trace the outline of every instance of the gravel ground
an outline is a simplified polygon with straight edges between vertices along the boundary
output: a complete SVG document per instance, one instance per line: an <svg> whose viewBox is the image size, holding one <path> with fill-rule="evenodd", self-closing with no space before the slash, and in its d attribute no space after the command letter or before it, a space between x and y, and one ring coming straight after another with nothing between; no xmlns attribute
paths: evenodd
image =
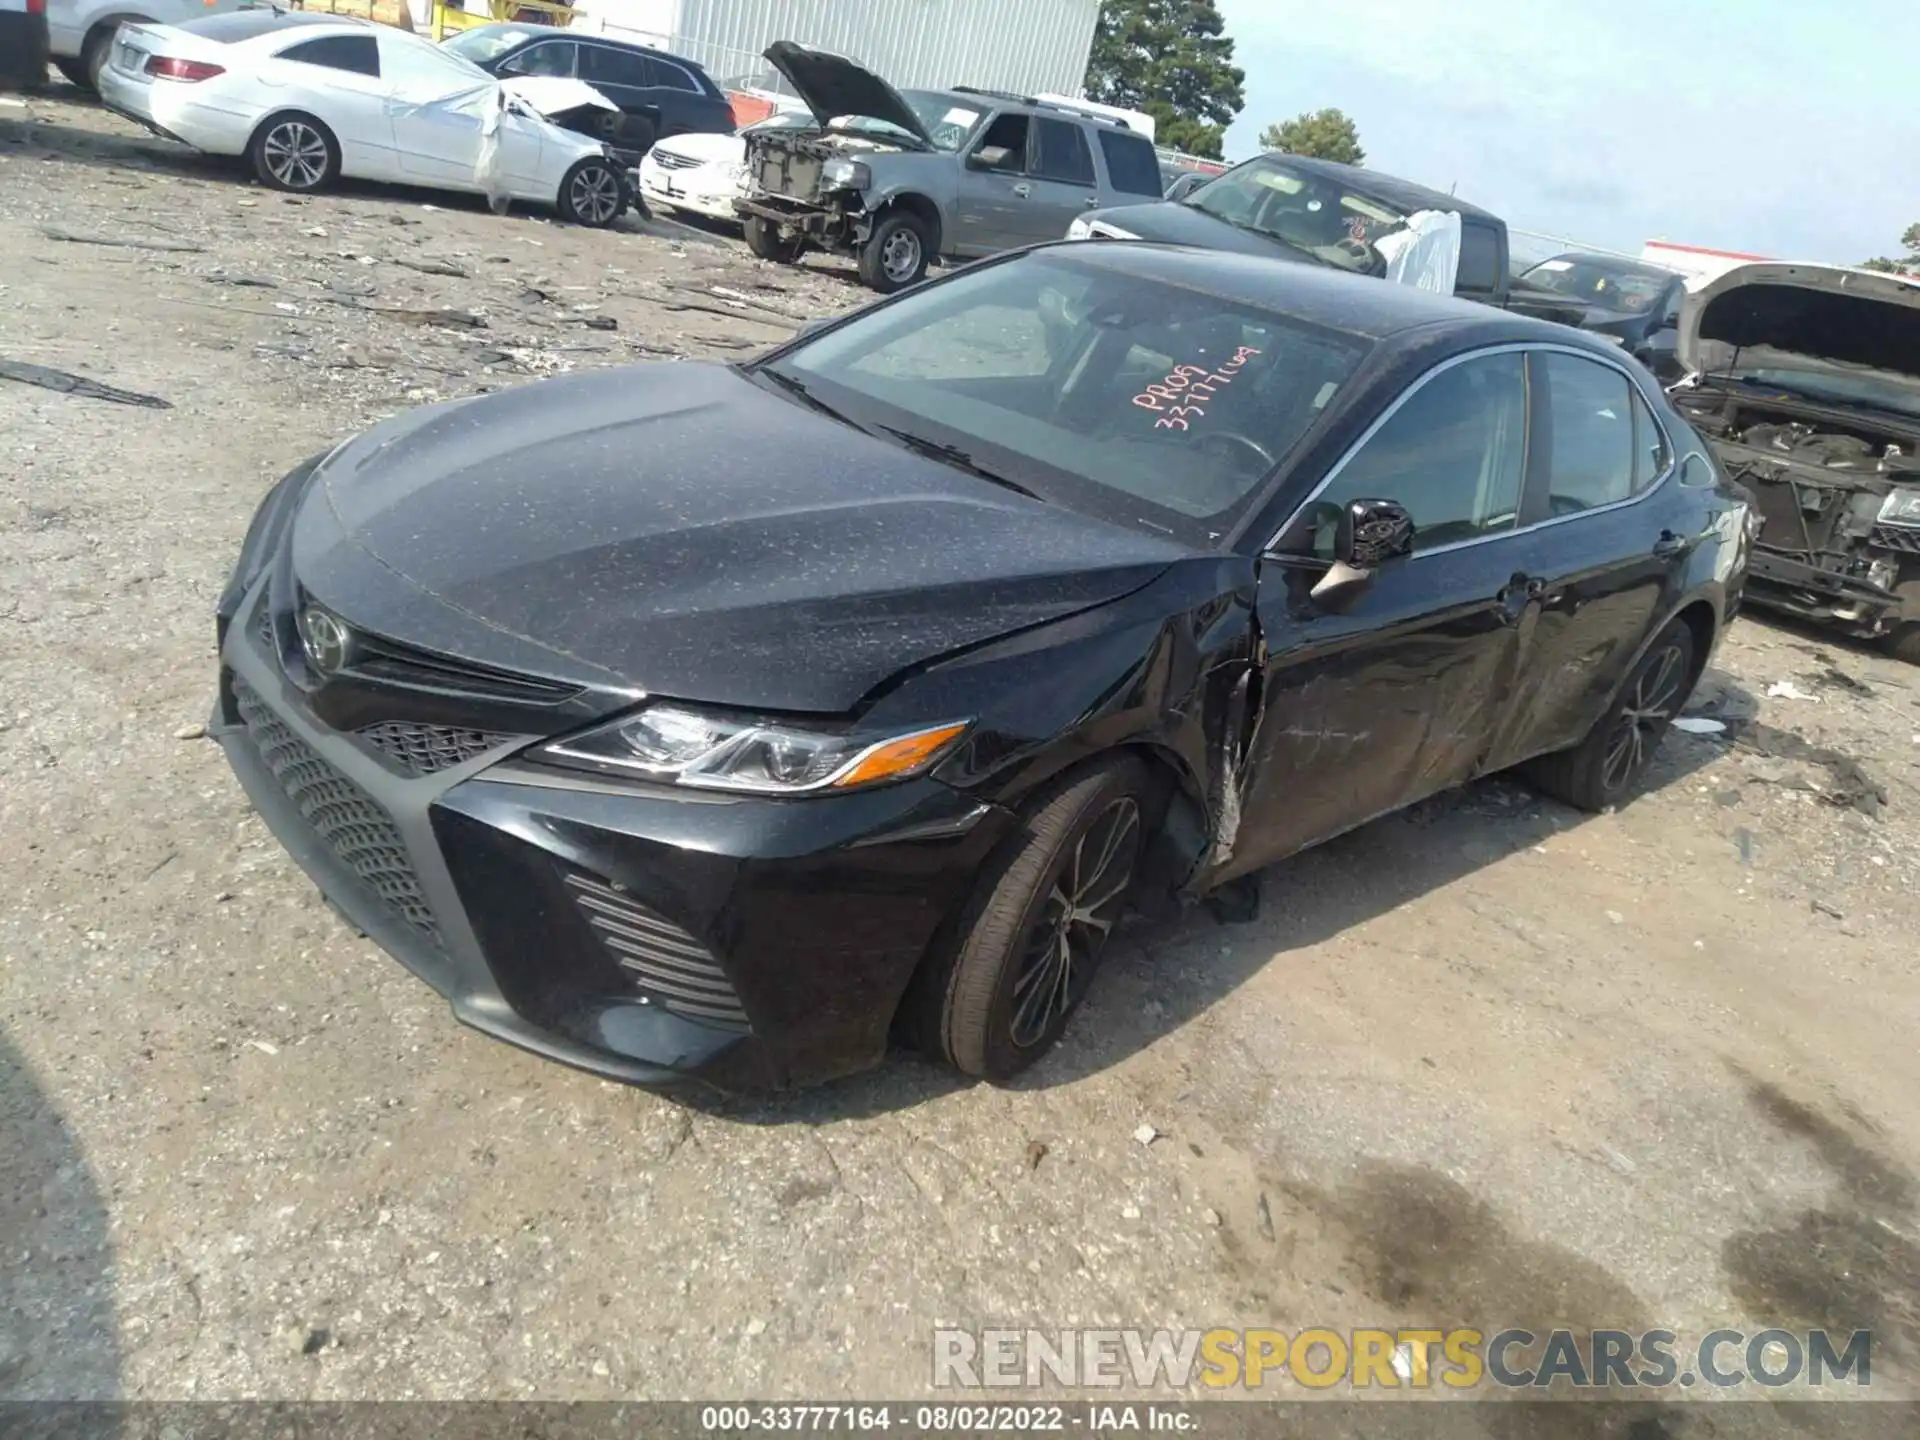
<svg viewBox="0 0 1920 1440"><path fill-rule="evenodd" d="M0 381L0 864L0 1397L910 1396L929 1387L932 1325L1474 1325L1874 1327L1876 1393L1907 1392L1920 1365L1920 1075L1915 883L1920 844L1920 674L1826 636L1741 620L1693 706L1729 730L1669 739L1651 793L1619 813L1585 818L1497 780L1377 823L1273 872L1257 922L1140 925L1125 934L1066 1046L1013 1089L965 1086L904 1055L876 1074L778 1102L687 1107L543 1063L457 1026L437 997L336 921L249 810L201 724L211 700L211 609L256 499L292 463L394 409L577 367L749 351L860 297L845 266L765 267L728 238L659 222L597 235L443 196L364 190L298 203L172 149L59 91L0 113L0 353L172 401L152 410Z"/></svg>

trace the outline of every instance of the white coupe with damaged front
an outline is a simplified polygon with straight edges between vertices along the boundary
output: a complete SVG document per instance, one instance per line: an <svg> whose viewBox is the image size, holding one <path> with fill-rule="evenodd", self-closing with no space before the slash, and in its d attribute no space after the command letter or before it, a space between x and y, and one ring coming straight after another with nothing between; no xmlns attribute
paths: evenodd
<svg viewBox="0 0 1920 1440"><path fill-rule="evenodd" d="M99 79L105 104L154 130L209 154L246 157L261 184L296 193L320 192L342 177L483 194L499 209L515 201L550 207L575 224L608 227L633 203L630 181L599 139L558 123L586 112L618 109L599 92L578 80L542 77L501 81L425 39L377 24L307 15L240 12L177 25L121 25Z"/></svg>

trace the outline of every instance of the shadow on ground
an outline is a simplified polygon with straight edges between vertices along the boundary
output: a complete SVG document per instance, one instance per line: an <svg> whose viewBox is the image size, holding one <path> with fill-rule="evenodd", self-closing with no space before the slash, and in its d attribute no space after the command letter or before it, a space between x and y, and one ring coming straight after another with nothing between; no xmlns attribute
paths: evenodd
<svg viewBox="0 0 1920 1440"><path fill-rule="evenodd" d="M114 1268L107 1213L95 1179L75 1139L17 1048L0 1032L0 1400L118 1399L122 1385L112 1289Z"/></svg>

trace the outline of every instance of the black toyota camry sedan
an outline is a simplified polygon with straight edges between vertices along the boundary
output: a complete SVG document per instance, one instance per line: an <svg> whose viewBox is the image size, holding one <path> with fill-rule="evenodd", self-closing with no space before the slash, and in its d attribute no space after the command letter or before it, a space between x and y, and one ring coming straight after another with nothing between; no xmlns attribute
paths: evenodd
<svg viewBox="0 0 1920 1440"><path fill-rule="evenodd" d="M900 1034L971 1075L1005 1079L1050 1048L1082 999L1123 906L1198 898L1372 817L1487 772L1522 765L1545 791L1587 809L1629 798L1739 600L1749 539L1744 498L1639 365L1580 333L1370 279L1223 253L1119 242L1022 250L864 308L743 365L665 363L572 376L405 413L292 470L261 504L218 612L220 667L214 730L261 815L339 909L488 1033L613 1078L746 1089L799 1085L876 1064Z"/></svg>

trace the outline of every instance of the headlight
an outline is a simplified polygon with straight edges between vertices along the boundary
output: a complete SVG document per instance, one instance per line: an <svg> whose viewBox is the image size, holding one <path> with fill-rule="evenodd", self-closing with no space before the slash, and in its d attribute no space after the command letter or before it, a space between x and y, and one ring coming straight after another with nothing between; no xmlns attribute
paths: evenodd
<svg viewBox="0 0 1920 1440"><path fill-rule="evenodd" d="M1065 237L1070 240L1084 240L1092 237L1091 221L1083 215L1075 218L1071 223Z"/></svg>
<svg viewBox="0 0 1920 1440"><path fill-rule="evenodd" d="M534 755L552 763L704 789L779 794L851 789L904 778L923 772L965 733L969 722L955 722L903 733L839 732L659 704L591 731L544 745Z"/></svg>
<svg viewBox="0 0 1920 1440"><path fill-rule="evenodd" d="M840 158L827 161L821 171L823 187L829 189L845 189L864 190L872 184L870 168L861 162Z"/></svg>
<svg viewBox="0 0 1920 1440"><path fill-rule="evenodd" d="M1896 488L1887 495L1879 511L1878 521L1882 523L1920 526L1920 489Z"/></svg>

